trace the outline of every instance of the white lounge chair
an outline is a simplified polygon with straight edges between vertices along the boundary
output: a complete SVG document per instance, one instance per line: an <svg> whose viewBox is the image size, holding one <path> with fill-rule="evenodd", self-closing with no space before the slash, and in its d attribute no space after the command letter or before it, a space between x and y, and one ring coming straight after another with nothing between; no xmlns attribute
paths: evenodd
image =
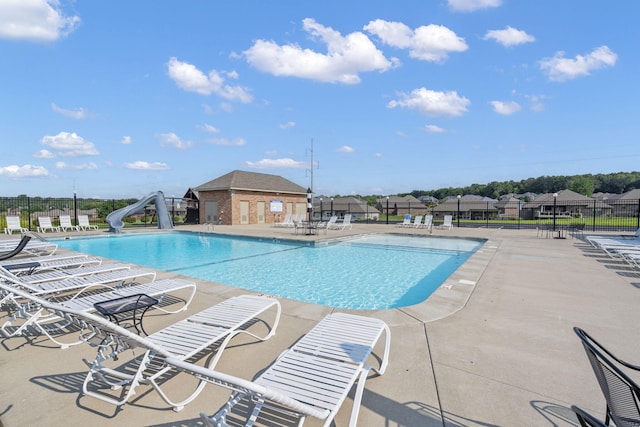
<svg viewBox="0 0 640 427"><path fill-rule="evenodd" d="M21 233L23 233L29 231L28 229L21 226L20 216L6 216L6 221L7 225L4 230L6 235L7 234L12 234L13 231L17 231Z"/></svg>
<svg viewBox="0 0 640 427"><path fill-rule="evenodd" d="M57 232L61 231L60 227L58 226L53 226L52 223L51 218L47 216L43 216L45 217L38 217L38 224L39 224L37 229L38 231L44 233L48 230L52 232Z"/></svg>
<svg viewBox="0 0 640 427"><path fill-rule="evenodd" d="M31 238L21 253L31 255L52 255L58 249L58 245L43 239ZM0 241L0 252L6 252L10 251L18 245L21 239L7 239Z"/></svg>
<svg viewBox="0 0 640 427"><path fill-rule="evenodd" d="M95 287L99 288L107 284L122 285L130 281L136 280L145 277L150 281L154 281L156 277L156 271L146 268L131 268L123 270L117 270L98 273L85 276L71 277L63 279L43 282L39 283L32 283L24 279L32 276L17 276L0 266L0 281L4 281L10 284L13 288L23 289L35 296L60 295L58 294L71 292L78 294L84 291Z"/></svg>
<svg viewBox="0 0 640 427"><path fill-rule="evenodd" d="M78 215L78 226L81 230L85 231L92 230L98 230L99 228L98 226L90 224L88 215Z"/></svg>
<svg viewBox="0 0 640 427"><path fill-rule="evenodd" d="M414 221L411 226L415 228L419 228L421 225L423 216L421 215L416 215L414 219Z"/></svg>
<svg viewBox="0 0 640 427"><path fill-rule="evenodd" d="M350 229L352 228L351 221L351 214L345 214L345 215L342 222L335 222L327 228L329 229L340 230L344 230L348 228Z"/></svg>
<svg viewBox="0 0 640 427"><path fill-rule="evenodd" d="M36 272L56 269L80 267L88 265L99 264L103 261L98 257L92 257L86 254L78 253L67 253L67 254L43 256L31 257L19 257L4 261L0 261L0 265L11 272L17 275L28 274L32 274Z"/></svg>
<svg viewBox="0 0 640 427"><path fill-rule="evenodd" d="M425 228L429 230L431 230L433 225L433 215L425 215L424 220L419 226L419 228Z"/></svg>
<svg viewBox="0 0 640 427"><path fill-rule="evenodd" d="M444 215L444 219L442 224L437 227L440 229L445 229L450 230L453 228L452 219L453 218L452 215Z"/></svg>
<svg viewBox="0 0 640 427"><path fill-rule="evenodd" d="M291 214L286 214L282 222L280 222L274 223L274 226L277 227L294 227L294 221L293 223Z"/></svg>
<svg viewBox="0 0 640 427"><path fill-rule="evenodd" d="M194 297L196 290L196 283L178 278L157 280L148 283L114 288L105 285L102 289L110 289L103 292L90 292L86 294L77 294L69 299L58 300L57 303L69 309L85 312L94 312L96 303L129 296L144 294L158 299L159 303L153 308L171 314L186 310ZM6 338L18 336L28 333L33 329L45 336L63 349L82 343L82 338L67 343L60 340L60 335L66 336L69 323L60 323L60 317L47 311L45 307L33 304L33 301L39 298L20 289L17 290L5 283L4 293L10 295L15 305L20 303L23 299L17 299L16 295L27 300L28 304L22 306L17 313L0 327L0 334ZM165 298L171 294L180 293L185 290L190 291L189 295L182 299L177 297ZM172 305L179 303L179 308L175 309L165 308ZM20 324L13 326L17 319L21 319Z"/></svg>
<svg viewBox="0 0 640 427"><path fill-rule="evenodd" d="M82 393L117 406L125 404L135 393L139 384L150 384L159 394L162 399L177 411L196 398L208 382L200 380L193 393L184 399L175 401L161 388L161 384L172 371L177 371L174 367L165 363L167 358L183 361L206 358L208 367L213 368L233 337L240 334L246 334L260 341L266 340L275 334L281 313L281 306L278 300L265 296L243 295L228 299L143 338L97 315L68 308L18 290L13 291L0 281L0 289L13 292L39 306L50 313L73 324L82 329L81 336L86 342L95 343L98 349L95 359L91 362L84 360L89 366L89 371L83 383ZM248 329L255 324L268 325L262 316L270 310L275 312L272 325L264 336L260 336ZM106 364L129 354L132 358L119 367L111 367ZM116 396L108 392L117 389ZM141 349L143 354L137 354L136 349Z"/></svg>
<svg viewBox="0 0 640 427"><path fill-rule="evenodd" d="M63 232L66 232L67 230L78 231L80 230L80 227L72 224L71 219L69 215L62 215L59 217L60 223L60 227Z"/></svg>
<svg viewBox="0 0 640 427"><path fill-rule="evenodd" d="M396 225L399 227L407 227L411 225L411 216L410 214L406 214L405 216L404 214L403 222Z"/></svg>
<svg viewBox="0 0 640 427"><path fill-rule="evenodd" d="M259 417L262 407L268 405L276 417L278 412L299 417L300 426L308 415L320 419L325 427L330 425L353 386L357 382L349 425L356 426L365 382L371 370L383 375L387 367L390 345L390 331L387 325L379 319L343 313L333 313L326 317L292 347L281 354L276 361L253 381L249 381L172 358L166 360L168 364L191 373L197 378L232 390L232 394L225 405L212 417L200 414L207 426L227 425L226 416L232 413L235 405L249 405L250 417L245 425L250 425ZM384 353L379 359L379 369L366 364L383 332L385 336Z"/></svg>
<svg viewBox="0 0 640 427"><path fill-rule="evenodd" d="M116 262L110 262L108 263L97 263L93 265L50 270L37 272L27 275L18 276L25 282L32 284L36 284L70 278L87 276L91 276L96 274L112 272L120 270L130 270L132 265Z"/></svg>

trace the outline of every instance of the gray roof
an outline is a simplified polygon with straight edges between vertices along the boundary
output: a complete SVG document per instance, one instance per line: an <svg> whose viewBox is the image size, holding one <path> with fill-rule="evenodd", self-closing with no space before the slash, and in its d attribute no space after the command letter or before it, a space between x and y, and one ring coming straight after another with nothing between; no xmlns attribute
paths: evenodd
<svg viewBox="0 0 640 427"><path fill-rule="evenodd" d="M237 190L254 191L280 193L297 194L306 194L307 189L280 176L267 174L236 170L206 183L200 185L194 188L196 191Z"/></svg>

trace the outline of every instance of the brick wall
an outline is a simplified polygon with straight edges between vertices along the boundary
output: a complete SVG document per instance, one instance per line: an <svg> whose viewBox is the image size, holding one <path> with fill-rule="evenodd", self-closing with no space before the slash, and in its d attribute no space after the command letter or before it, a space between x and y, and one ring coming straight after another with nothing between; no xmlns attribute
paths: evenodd
<svg viewBox="0 0 640 427"><path fill-rule="evenodd" d="M276 222L282 221L286 212L282 212L280 215L270 212L270 200L282 200L283 204L283 210L286 210L287 203L292 202L295 210L296 203L306 203L306 195L299 195L266 193L247 191L233 191L222 190L218 191L201 191L199 195L200 205L200 223L205 223L205 208L206 202L216 201L218 204L218 211L220 215L220 219L224 225L241 225L241 220L240 205L242 201L249 201L249 224L258 224L258 202L262 201L265 205L265 224L272 224Z"/></svg>

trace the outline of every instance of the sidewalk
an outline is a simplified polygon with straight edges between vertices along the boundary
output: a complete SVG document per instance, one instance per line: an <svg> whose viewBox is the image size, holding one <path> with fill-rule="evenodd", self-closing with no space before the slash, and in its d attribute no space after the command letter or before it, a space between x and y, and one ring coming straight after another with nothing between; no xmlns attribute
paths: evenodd
<svg viewBox="0 0 640 427"><path fill-rule="evenodd" d="M359 421L360 426L577 426L569 407L574 404L603 419L605 403L573 327L579 325L624 359L640 363L640 343L634 330L640 319L640 273L591 249L579 240L537 239L535 230L463 229L433 231L435 235L488 238L487 244L426 303L401 309L358 312L384 319L392 329L392 349L387 373L367 380ZM80 358L93 358L95 349L83 345L60 351L44 339L3 339L0 354L0 418L3 426L51 425L200 426L199 412L214 413L227 400L228 392L210 385L180 413L172 412L150 387L141 387L142 393L119 409L79 394L86 367ZM254 376L329 312L330 308L281 299L284 311L277 334L265 343L230 346L218 365L219 370L247 378ZM350 232L331 232L317 236L293 236L293 231L261 226L215 226L214 232L279 238L320 239L341 235L380 232L428 234L425 230L405 230L393 226L356 224ZM187 312L169 316L150 312L145 319L145 329L153 331L230 296L244 291L200 280L196 299ZM335 420L336 426L347 426L351 405L349 398ZM172 382L177 393L189 386L190 378L179 374ZM304 426L322 425L315 420L308 419ZM201 226L193 226L192 231L207 231ZM172 276L164 272L158 278Z"/></svg>

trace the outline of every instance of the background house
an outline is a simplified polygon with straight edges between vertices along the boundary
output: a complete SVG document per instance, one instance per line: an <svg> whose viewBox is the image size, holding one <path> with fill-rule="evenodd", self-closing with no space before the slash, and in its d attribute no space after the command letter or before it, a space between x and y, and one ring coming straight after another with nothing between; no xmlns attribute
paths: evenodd
<svg viewBox="0 0 640 427"><path fill-rule="evenodd" d="M325 221L334 215L341 219L347 214L352 214L352 220L377 220L380 215L380 211L374 207L368 205L367 201L354 197L329 197L321 195L313 198L313 216L315 220L321 220Z"/></svg>
<svg viewBox="0 0 640 427"><path fill-rule="evenodd" d="M403 216L408 214L413 216L418 215L423 215L427 214L429 210L425 204L413 196L409 195L404 196L390 196L377 199L375 206L380 212L383 215L388 215Z"/></svg>
<svg viewBox="0 0 640 427"><path fill-rule="evenodd" d="M205 223L231 225L260 224L269 224L282 221L287 213L294 214L307 214L307 189L280 176L267 174L236 170L192 189L199 195L199 223Z"/></svg>
<svg viewBox="0 0 640 427"><path fill-rule="evenodd" d="M553 193L547 193L538 196L533 200L524 204L522 208L522 219L548 219L553 217L570 218L580 218L593 215L597 216L610 215L612 210L610 205L601 201L582 195L571 190L566 189Z"/></svg>

